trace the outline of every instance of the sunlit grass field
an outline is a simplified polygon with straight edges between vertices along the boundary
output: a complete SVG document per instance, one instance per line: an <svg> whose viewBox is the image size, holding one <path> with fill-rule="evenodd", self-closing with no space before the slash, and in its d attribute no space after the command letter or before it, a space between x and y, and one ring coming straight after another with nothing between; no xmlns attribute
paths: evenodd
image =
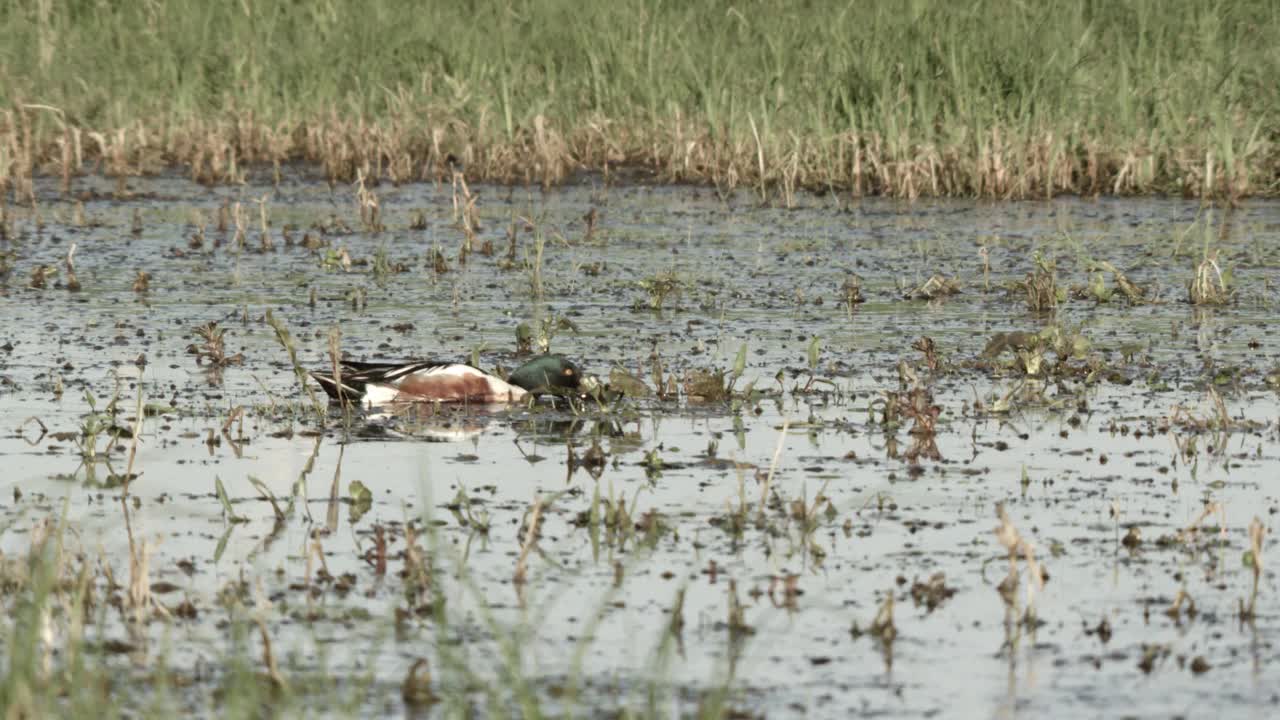
<svg viewBox="0 0 1280 720"><path fill-rule="evenodd" d="M912 2L580 3L568 1L437 3L399 1L67 3L17 0L0 8L0 172L12 182L36 171L138 173L178 164L204 182L235 182L246 164L306 160L338 180L364 176L405 182L442 172L449 153L465 160L478 178L553 183L578 169L628 165L648 167L665 180L752 187L784 199L798 187L865 194L1030 197L1061 193L1180 193L1215 196L1276 192L1280 8L1265 0L1206 2Z"/></svg>

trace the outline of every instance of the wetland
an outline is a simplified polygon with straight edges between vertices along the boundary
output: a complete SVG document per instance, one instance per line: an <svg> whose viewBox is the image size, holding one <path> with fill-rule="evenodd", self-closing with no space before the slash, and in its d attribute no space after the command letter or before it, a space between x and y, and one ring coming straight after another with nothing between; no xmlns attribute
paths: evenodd
<svg viewBox="0 0 1280 720"><path fill-rule="evenodd" d="M600 716L1182 716L1227 708L1234 715L1269 716L1280 702L1280 589L1265 560L1278 507L1280 347L1273 324L1280 267L1280 202L1068 197L1011 203L942 199L914 202L798 192L781 208L748 191L660 184L584 172L551 189L467 183L333 184L300 167L250 173L241 186L206 187L176 175L79 178L70 196L53 176L33 179L30 203L5 205L0 234L0 597L7 648L2 698L20 717L92 711L105 715ZM387 414L331 405L305 374L335 360L454 359L500 373L545 350L566 355L607 385L593 396L501 406L431 405Z"/></svg>

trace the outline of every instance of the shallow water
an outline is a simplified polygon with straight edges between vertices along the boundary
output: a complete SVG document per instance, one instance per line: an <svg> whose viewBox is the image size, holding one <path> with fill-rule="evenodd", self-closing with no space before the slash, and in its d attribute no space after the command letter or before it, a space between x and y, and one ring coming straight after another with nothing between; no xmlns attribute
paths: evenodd
<svg viewBox="0 0 1280 720"><path fill-rule="evenodd" d="M150 643L171 645L170 667L202 676L183 701L204 708L228 645L219 590L243 578L253 589L237 608L265 618L286 675L322 670L394 691L415 657L429 657L439 684L461 663L480 678L510 684L499 668L516 655L548 710L568 708L557 689L580 675L588 709L642 708L654 673L675 690L657 704L659 714L693 714L705 692L728 682L732 707L769 716L876 714L891 716L1171 716L1212 708L1260 718L1276 712L1280 606L1275 573L1264 571L1253 623L1236 620L1253 575L1241 560L1253 516L1272 529L1277 506L1276 395L1267 383L1280 342L1270 331L1280 264L1280 203L1254 201L1224 217L1179 200L1066 199L1022 204L859 202L807 196L793 211L686 187L604 187L597 178L548 192L479 187L482 233L496 248L461 265L449 186L377 187L385 232L337 231L332 218L361 227L353 190L304 180L210 190L171 177L130 182L133 200L112 200L106 181L83 180L85 225L49 183L38 212L16 211L0 338L0 396L4 553L24 552L34 523L65 510L77 543L128 578L128 536L112 473L124 473L128 443L86 470L73 439L93 393L101 410L120 381L121 422L131 423L140 375L146 399L172 408L143 424L129 518L135 537L152 543L151 580L177 586L160 603L191 602L199 617L148 625ZM347 422L334 410L320 435L284 351L262 318L268 309L291 329L304 367L327 366L329 328L341 327L343 351L360 360L434 356L513 367L517 323L562 315L578 327L557 332L550 346L604 377L616 366L650 379L653 352L677 378L691 368L730 368L742 342L749 348L742 381L771 394L741 405L643 398L581 408L461 408L424 418ZM1040 399L1014 399L1010 413L989 412L1019 381L1019 371L976 362L992 335L1050 324L1004 287L1030 272L1036 255L1057 259L1059 283L1085 285L1088 259L1111 261L1155 297L1151 304L1068 299L1055 320L1087 336L1102 377L1047 380ZM993 531L998 501L1047 567L1050 580L1033 598L1039 627L1011 628L998 590L1009 566ZM887 433L868 408L899 385L898 361L910 363L940 406L935 459L909 460L911 421ZM407 604L400 569L407 520L434 550L449 627L425 617L393 618ZM1185 285L1207 241L1235 274L1236 302L1211 309L1187 305ZM573 525L595 494L624 501L641 530L623 541ZM214 320L228 331L227 350L245 358L212 379L186 350L196 327ZM533 234L522 229L514 266L503 268L511 217L534 219L546 239L540 299L531 290ZM38 263L59 267L72 242L81 290L27 287ZM960 278L962 293L939 301L903 300L902 291L937 273ZM248 249L238 250L214 221L224 200L244 202ZM523 586L512 582L535 498L548 502ZM941 571L954 594L932 611L911 601L911 585ZM1234 423L1230 433L1198 432L1188 418L1212 418L1208 387L1222 395ZM849 629L869 626L891 592L897 637L889 646ZM468 527L447 507L462 488L491 524L487 534ZM672 272L679 289L655 312L641 280ZM608 455L600 479L567 463L596 439ZM380 525L391 539L386 577L363 559ZM1157 545L1193 523L1210 500L1223 506L1189 542ZM279 526L249 478L298 508ZM353 520L347 487L356 479L373 491L372 509ZM349 592L315 580L314 541L334 578L351 572ZM735 634L726 626L732 581L752 632ZM399 697L374 691L360 712L400 715ZM721 528L742 492L752 509L740 535ZM259 253L258 199L266 195L274 249ZM765 523L753 521L785 422ZM229 525L213 490L217 478L247 522ZM788 511L799 498L814 507L817 527L806 534ZM912 341L933 338L944 365L931 374ZM866 302L849 308L841 290L851 272L860 276ZM813 393L804 393L812 337L821 338ZM1195 616L1165 614L1181 589L1195 600ZM328 247L285 246L282 227L298 242L311 226ZM380 276L370 266L379 250L407 271ZM202 248L190 248L195 210L209 220ZM669 637L670 610L682 589L684 627ZM321 262L340 247L367 266ZM131 290L138 269L152 275L148 293ZM427 256L440 249L451 269L438 275ZM588 240L583 216L595 207L600 221ZM408 230L413 212L426 212L427 230ZM1132 526L1142 537L1136 548L1120 542ZM980 246L989 248L990 276L984 283ZM1149 669L1139 667L1149 647L1161 650ZM654 660L666 637L673 638L667 661ZM218 433L236 406L245 418ZM1176 449L1195 437L1194 457Z"/></svg>

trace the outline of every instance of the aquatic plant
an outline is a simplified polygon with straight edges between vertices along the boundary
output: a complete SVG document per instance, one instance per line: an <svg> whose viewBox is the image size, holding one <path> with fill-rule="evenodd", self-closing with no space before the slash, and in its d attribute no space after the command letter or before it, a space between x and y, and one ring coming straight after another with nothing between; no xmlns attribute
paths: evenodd
<svg viewBox="0 0 1280 720"><path fill-rule="evenodd" d="M677 297L681 294L682 282L674 271L664 271L637 281L637 286L648 296L645 305L648 309L661 313L669 297Z"/></svg>
<svg viewBox="0 0 1280 720"><path fill-rule="evenodd" d="M1218 252L1216 248L1211 250L1206 248L1203 258L1195 268L1193 276L1188 285L1188 294L1189 302L1194 305L1218 305L1228 303L1234 295L1231 271L1222 269L1217 260Z"/></svg>
<svg viewBox="0 0 1280 720"><path fill-rule="evenodd" d="M195 356L198 365L206 362L214 369L220 369L230 365L238 365L244 362L243 352L232 355L227 355L225 345L226 329L219 327L217 321L211 321L195 328L192 333L195 338L202 341L198 344L189 344L186 352Z"/></svg>
<svg viewBox="0 0 1280 720"><path fill-rule="evenodd" d="M961 284L954 278L949 278L940 274L934 274L921 284L904 292L903 297L907 299L917 299L932 300L958 294L961 290Z"/></svg>
<svg viewBox="0 0 1280 720"><path fill-rule="evenodd" d="M997 503L996 512L999 523L994 532L999 543L1007 552L1009 571L1006 577L998 586L998 590L1007 610L1009 626L1034 628L1036 623L1035 601L1037 593L1042 590L1047 579L1047 573L1036 557L1034 544L1022 537L1012 522L1003 503ZM1019 599L1019 587L1021 583L1020 565L1024 566L1028 576L1025 586L1025 604Z"/></svg>
<svg viewBox="0 0 1280 720"><path fill-rule="evenodd" d="M1243 620L1253 620L1256 616L1256 603L1259 591L1259 586L1264 566L1263 559L1263 549L1264 539L1267 532L1266 528L1260 519L1256 516L1251 520L1248 530L1249 548L1244 557L1246 567L1250 569L1252 577L1252 588L1247 604L1242 598L1239 603L1239 617Z"/></svg>
<svg viewBox="0 0 1280 720"><path fill-rule="evenodd" d="M1037 313L1047 313L1056 310L1060 301L1060 293L1056 280L1056 274L1053 262L1045 259L1037 254L1034 261L1035 267L1019 284L1024 292L1028 309Z"/></svg>

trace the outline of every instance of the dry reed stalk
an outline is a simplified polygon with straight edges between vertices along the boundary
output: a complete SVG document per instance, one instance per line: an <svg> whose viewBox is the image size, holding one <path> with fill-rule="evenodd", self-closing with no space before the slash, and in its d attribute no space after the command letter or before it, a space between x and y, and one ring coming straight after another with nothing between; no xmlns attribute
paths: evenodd
<svg viewBox="0 0 1280 720"><path fill-rule="evenodd" d="M517 562L513 576L513 584L522 585L526 582L527 562L527 557L537 541L539 528L544 508L542 498L538 497L535 501L525 538Z"/></svg>
<svg viewBox="0 0 1280 720"><path fill-rule="evenodd" d="M1206 253L1203 259L1196 269L1192 280L1188 287L1189 300L1192 305L1206 305L1225 304L1232 298L1233 292L1217 260L1218 251L1215 249Z"/></svg>
<svg viewBox="0 0 1280 720"><path fill-rule="evenodd" d="M269 251L273 249L273 244L270 237L267 204L270 198L270 193L265 193L255 200L259 208L260 232L259 245L259 249L264 252Z"/></svg>
<svg viewBox="0 0 1280 720"><path fill-rule="evenodd" d="M1025 278L1021 283L1025 291L1028 309L1034 312L1052 312L1057 310L1059 300L1055 274L1051 263L1037 257L1035 269L1027 274Z"/></svg>
<svg viewBox="0 0 1280 720"><path fill-rule="evenodd" d="M247 219L242 204L237 201L232 206L232 215L235 225L235 232L233 242L234 247L239 250L244 250L246 243L246 231Z"/></svg>
<svg viewBox="0 0 1280 720"><path fill-rule="evenodd" d="M619 165L646 165L670 181L712 183L723 190L747 184L766 200L770 183L777 183L785 201L801 189L846 190L854 197L877 194L904 197L964 195L997 198L1040 198L1062 193L1138 193L1178 188L1203 197L1240 198L1256 190L1274 151L1261 132L1242 140L1228 161L1206 144L1214 140L1176 141L1153 147L1149 138L1125 142L1051 128L995 124L978 134L962 126L939 138L856 128L824 137L748 114L743 132L731 133L722 124L713 134L705 119L679 111L635 125L592 112L570 125L538 113L528 124L495 136L484 120L467 122L443 104L415 104L408 90L397 88L383 116L343 116L336 112L286 120L265 119L251 110L231 105L217 118L149 118L116 127L88 127L66 120L51 106L26 106L0 114L0 184L22 202L34 199L32 176L46 167L61 175L64 194L88 161L117 182L117 194L127 194L126 177L187 165L192 180L208 184L242 182L249 166L264 165L278 172L283 163L299 161L320 166L332 183L353 181L362 172L370 184L387 178L394 182L445 177L443 147L466 148L474 180L556 184L577 166L607 171ZM34 115L54 111L59 123L38 123Z"/></svg>
<svg viewBox="0 0 1280 720"><path fill-rule="evenodd" d="M758 508L758 516L763 517L766 509L767 500L781 455L784 448L788 430L790 423L789 417L783 419L784 420L770 465L769 470L765 478L761 493L761 496Z"/></svg>
<svg viewBox="0 0 1280 720"><path fill-rule="evenodd" d="M363 228L367 232L374 233L381 232L384 228L381 219L381 207L377 194L366 188L366 173L362 170L357 170L357 191L356 195L359 214Z"/></svg>
<svg viewBox="0 0 1280 720"><path fill-rule="evenodd" d="M1256 601L1258 596L1260 580L1264 569L1263 560L1263 543L1267 530L1259 517L1255 516L1250 523L1248 530L1248 535L1250 546L1248 557L1252 576L1252 588L1247 605L1242 598L1239 602L1239 615L1242 620L1251 620L1255 618Z"/></svg>
<svg viewBox="0 0 1280 720"><path fill-rule="evenodd" d="M736 579L730 578L728 589L728 605L726 625L731 636L748 635L754 633L754 629L745 621L745 609L739 597Z"/></svg>
<svg viewBox="0 0 1280 720"><path fill-rule="evenodd" d="M1204 521L1217 512L1219 519L1219 534L1225 533L1226 529L1225 507L1222 503L1215 501L1206 504L1199 515L1185 528L1178 533L1178 540L1185 544L1192 542L1199 532Z"/></svg>
<svg viewBox="0 0 1280 720"><path fill-rule="evenodd" d="M996 510L999 524L995 530L996 539L1007 550L1009 563L1009 574L1001 585L1002 595L1010 608L1017 608L1016 591L1019 580L1018 563L1021 558L1030 574L1030 579L1026 586L1026 601L1025 612L1027 618L1034 618L1036 593L1044 587L1046 576L1042 567L1036 559L1033 544L1023 539L1009 518L1003 503L997 503Z"/></svg>
<svg viewBox="0 0 1280 720"><path fill-rule="evenodd" d="M339 445L339 455L335 467L333 478L331 484L327 509L325 526L330 533L336 531L338 524L338 516L340 485L341 469L342 461L345 449L345 445Z"/></svg>
<svg viewBox="0 0 1280 720"><path fill-rule="evenodd" d="M81 285L77 277L75 272L73 259L77 244L73 242L69 248L65 258L66 274L67 276L66 285L67 291L76 292L81 289Z"/></svg>
<svg viewBox="0 0 1280 720"><path fill-rule="evenodd" d="M287 687L285 680L279 669L273 652L270 637L265 622L262 618L257 618L256 622L263 645L263 664L266 669L266 676L274 687L282 689Z"/></svg>

